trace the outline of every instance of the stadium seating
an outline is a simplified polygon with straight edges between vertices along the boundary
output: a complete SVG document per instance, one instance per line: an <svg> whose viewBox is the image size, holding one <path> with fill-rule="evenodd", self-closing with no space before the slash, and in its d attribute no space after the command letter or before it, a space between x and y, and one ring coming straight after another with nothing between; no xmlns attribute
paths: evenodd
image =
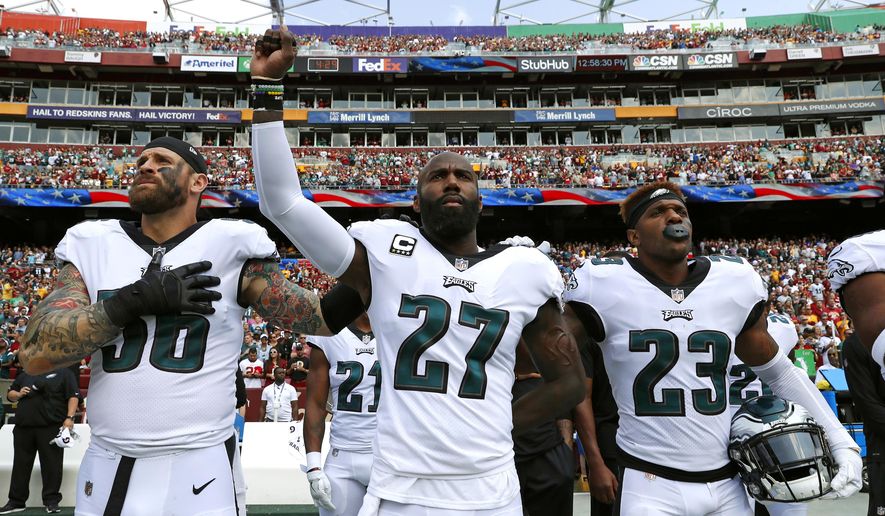
<svg viewBox="0 0 885 516"><path fill-rule="evenodd" d="M480 179L491 181L498 187L571 187L621 188L667 178L685 184L733 184L756 183L835 182L858 179L881 180L885 140L879 137L837 138L705 144L674 144L541 147L345 148L300 147L292 150L301 171L301 183L308 188L410 189L414 187L418 171L434 153L452 149L465 154L480 172ZM124 188L130 186L135 174L135 147L94 146L20 145L10 144L0 148L0 187L61 188ZM204 147L212 187L222 189L254 189L250 148Z"/></svg>
<svg viewBox="0 0 885 516"><path fill-rule="evenodd" d="M779 46L810 45L840 42L864 42L881 40L881 35L877 27L850 33L840 33L808 25L794 25L708 31L676 30L657 30L638 33L612 34L556 34L513 37L471 35L448 39L440 35L408 34L381 36L353 35L333 35L325 39L315 34L296 34L296 43L304 54L316 48L324 53L358 54L362 53L415 54L437 52L449 49L469 54L517 52L573 52L601 46L617 47L633 50L691 49L774 45ZM92 27L79 27L73 30L48 32L5 27L0 30L7 36L1 39L21 47L70 49L152 51L158 48L171 52L208 52L251 53L257 35L252 34L216 33L210 31L140 32L116 32L108 28Z"/></svg>

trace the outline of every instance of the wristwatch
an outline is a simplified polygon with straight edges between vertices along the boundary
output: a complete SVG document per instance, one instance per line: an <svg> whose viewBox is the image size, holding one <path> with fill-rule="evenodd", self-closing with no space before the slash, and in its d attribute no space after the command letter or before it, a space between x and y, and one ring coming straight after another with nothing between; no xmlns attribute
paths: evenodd
<svg viewBox="0 0 885 516"><path fill-rule="evenodd" d="M74 416L69 415L64 418L66 419L71 419L72 421L74 420Z"/></svg>

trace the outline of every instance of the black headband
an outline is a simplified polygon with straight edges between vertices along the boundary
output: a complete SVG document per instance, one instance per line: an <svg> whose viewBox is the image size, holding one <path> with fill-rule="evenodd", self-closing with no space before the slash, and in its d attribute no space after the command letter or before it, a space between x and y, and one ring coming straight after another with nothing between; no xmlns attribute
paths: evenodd
<svg viewBox="0 0 885 516"><path fill-rule="evenodd" d="M678 201L684 205L685 201L681 196L666 188L661 187L650 192L638 203L634 207L631 211L628 217L628 221L627 225L628 229L634 229L638 221L644 213L651 205L664 200L674 200Z"/></svg>
<svg viewBox="0 0 885 516"><path fill-rule="evenodd" d="M200 153L191 145L179 139L168 136L163 136L153 140L144 146L143 150L154 148L165 148L175 153L191 166L197 173L205 173L207 169L206 162Z"/></svg>

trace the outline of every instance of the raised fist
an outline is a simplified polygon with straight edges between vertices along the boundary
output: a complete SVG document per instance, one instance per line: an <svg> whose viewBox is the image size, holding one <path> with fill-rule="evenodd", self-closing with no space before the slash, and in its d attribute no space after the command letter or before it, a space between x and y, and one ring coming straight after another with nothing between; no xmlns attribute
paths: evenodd
<svg viewBox="0 0 885 516"><path fill-rule="evenodd" d="M253 79L266 79L273 80L282 79L285 75L287 70L293 65L296 54L294 46L294 37L283 24L279 30L266 30L264 36L256 41L250 66L250 74Z"/></svg>

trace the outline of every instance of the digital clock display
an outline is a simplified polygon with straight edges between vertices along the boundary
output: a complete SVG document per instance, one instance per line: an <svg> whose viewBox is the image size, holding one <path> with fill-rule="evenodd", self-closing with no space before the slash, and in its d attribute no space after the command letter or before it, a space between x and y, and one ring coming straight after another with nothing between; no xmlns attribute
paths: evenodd
<svg viewBox="0 0 885 516"><path fill-rule="evenodd" d="M579 56L576 61L575 71L625 71L628 67L628 58L624 55L598 55L594 56Z"/></svg>
<svg viewBox="0 0 885 516"><path fill-rule="evenodd" d="M339 62L338 58L308 58L307 69L308 72L339 72Z"/></svg>

